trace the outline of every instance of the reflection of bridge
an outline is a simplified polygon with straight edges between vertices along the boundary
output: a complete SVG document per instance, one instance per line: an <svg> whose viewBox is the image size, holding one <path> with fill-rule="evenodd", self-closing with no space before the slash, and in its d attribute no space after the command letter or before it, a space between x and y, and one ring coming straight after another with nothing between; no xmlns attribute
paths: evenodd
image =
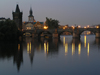
<svg viewBox="0 0 100 75"><path fill-rule="evenodd" d="M25 32L31 33L33 38L35 38L41 36L42 33L46 33L46 36L48 34L52 36L54 38L59 38L62 33L64 32L68 32L72 34L73 36L73 38L80 38L81 33L85 31L90 31L96 35L96 37L100 37L100 28L80 28L74 27L76 28L72 28L60 29L44 29L30 30L24 30L23 33L27 33ZM45 37L45 34L44 35Z"/></svg>

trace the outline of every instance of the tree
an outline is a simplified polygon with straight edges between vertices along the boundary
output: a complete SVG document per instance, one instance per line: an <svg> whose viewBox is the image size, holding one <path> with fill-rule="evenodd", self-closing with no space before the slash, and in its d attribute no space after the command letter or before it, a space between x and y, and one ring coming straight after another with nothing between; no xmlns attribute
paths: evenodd
<svg viewBox="0 0 100 75"><path fill-rule="evenodd" d="M58 28L59 24L58 25L59 21L51 18L47 18L46 16L46 26L47 24L49 29Z"/></svg>
<svg viewBox="0 0 100 75"><path fill-rule="evenodd" d="M10 40L17 39L19 35L18 32L19 32L17 26L15 22L11 20L7 20L5 21L1 21L0 24L0 40Z"/></svg>

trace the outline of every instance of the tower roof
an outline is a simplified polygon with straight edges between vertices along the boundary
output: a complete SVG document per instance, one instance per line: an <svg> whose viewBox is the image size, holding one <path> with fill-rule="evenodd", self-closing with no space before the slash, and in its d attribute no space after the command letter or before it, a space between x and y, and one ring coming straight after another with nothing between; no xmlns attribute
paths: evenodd
<svg viewBox="0 0 100 75"><path fill-rule="evenodd" d="M18 5L17 3L15 12L20 12L20 10Z"/></svg>
<svg viewBox="0 0 100 75"><path fill-rule="evenodd" d="M33 17L33 12L31 6L30 9L29 14L30 12L29 17Z"/></svg>

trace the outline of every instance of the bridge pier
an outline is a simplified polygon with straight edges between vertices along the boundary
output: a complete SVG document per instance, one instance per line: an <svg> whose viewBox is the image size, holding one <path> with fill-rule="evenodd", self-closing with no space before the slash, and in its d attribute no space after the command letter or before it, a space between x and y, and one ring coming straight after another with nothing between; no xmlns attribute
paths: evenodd
<svg viewBox="0 0 100 75"><path fill-rule="evenodd" d="M73 38L80 38L80 35L76 33L73 33Z"/></svg>
<svg viewBox="0 0 100 75"><path fill-rule="evenodd" d="M32 38L38 38L38 34L34 33L32 33Z"/></svg>
<svg viewBox="0 0 100 75"><path fill-rule="evenodd" d="M53 33L52 36L54 38L58 38L58 33Z"/></svg>
<svg viewBox="0 0 100 75"><path fill-rule="evenodd" d="M96 32L96 36L94 37L99 38L100 38L100 32Z"/></svg>

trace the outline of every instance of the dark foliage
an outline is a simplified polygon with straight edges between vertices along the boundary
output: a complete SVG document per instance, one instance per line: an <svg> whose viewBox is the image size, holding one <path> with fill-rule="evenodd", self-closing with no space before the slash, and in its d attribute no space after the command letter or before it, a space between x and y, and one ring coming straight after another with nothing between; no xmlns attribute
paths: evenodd
<svg viewBox="0 0 100 75"><path fill-rule="evenodd" d="M46 17L46 24L47 24L49 29L53 29L58 28L59 24L58 25L59 21L51 18L50 19Z"/></svg>
<svg viewBox="0 0 100 75"><path fill-rule="evenodd" d="M0 21L0 40L13 40L18 39L18 37L22 34L18 34L21 32L20 31L19 32L15 22L11 20L7 20L5 21Z"/></svg>

